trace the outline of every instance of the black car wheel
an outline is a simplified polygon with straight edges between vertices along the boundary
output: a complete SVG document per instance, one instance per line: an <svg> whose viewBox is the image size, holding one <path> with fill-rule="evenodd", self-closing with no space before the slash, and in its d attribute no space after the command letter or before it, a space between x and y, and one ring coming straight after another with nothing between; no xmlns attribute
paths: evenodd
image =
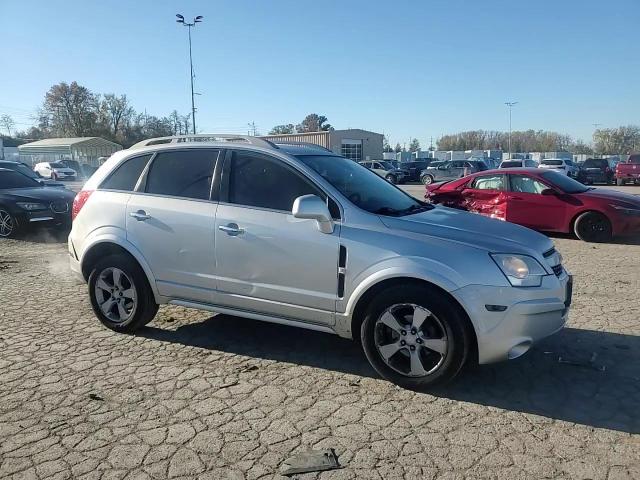
<svg viewBox="0 0 640 480"><path fill-rule="evenodd" d="M375 370L384 378L402 387L412 389L421 389L451 380L459 373L465 363L471 347L471 335L459 308L435 288L424 285L400 285L388 289L379 294L368 307L361 328L361 342L367 358Z"/></svg>
<svg viewBox="0 0 640 480"><path fill-rule="evenodd" d="M618 178L616 182L617 186L624 186L626 182L625 181L624 179Z"/></svg>
<svg viewBox="0 0 640 480"><path fill-rule="evenodd" d="M597 212L584 212L576 218L574 226L574 233L579 239L588 242L605 242L611 240L612 236L612 228L611 223L606 216Z"/></svg>
<svg viewBox="0 0 640 480"><path fill-rule="evenodd" d="M18 224L17 219L6 210L1 208L0 209L0 237L7 238L15 237L18 231Z"/></svg>
<svg viewBox="0 0 640 480"><path fill-rule="evenodd" d="M396 184L397 182L397 180L395 176L390 174L385 177L385 178L387 181L393 184Z"/></svg>
<svg viewBox="0 0 640 480"><path fill-rule="evenodd" d="M421 182L425 185L429 185L434 182L432 181L434 180L432 176L428 174L425 175L421 177Z"/></svg>

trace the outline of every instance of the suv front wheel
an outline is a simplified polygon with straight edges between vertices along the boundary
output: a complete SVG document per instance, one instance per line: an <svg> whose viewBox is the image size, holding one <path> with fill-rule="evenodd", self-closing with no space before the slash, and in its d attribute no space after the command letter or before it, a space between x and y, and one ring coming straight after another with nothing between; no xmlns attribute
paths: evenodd
<svg viewBox="0 0 640 480"><path fill-rule="evenodd" d="M402 387L410 389L421 389L451 380L459 373L465 362L470 348L470 336L459 308L434 287L414 285L390 287L378 295L368 308L361 329L361 340L366 355L373 368L384 378Z"/></svg>
<svg viewBox="0 0 640 480"><path fill-rule="evenodd" d="M157 313L158 306L155 302L153 293L144 272L133 258L123 254L115 254L106 257L97 263L90 274L88 284L90 298L93 310L100 321L107 327L117 332L131 333L149 323Z"/></svg>

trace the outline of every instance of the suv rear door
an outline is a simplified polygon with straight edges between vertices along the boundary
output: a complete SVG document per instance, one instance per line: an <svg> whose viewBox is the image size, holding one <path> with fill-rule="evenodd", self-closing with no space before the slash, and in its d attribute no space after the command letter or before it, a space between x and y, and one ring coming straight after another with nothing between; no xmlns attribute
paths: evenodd
<svg viewBox="0 0 640 480"><path fill-rule="evenodd" d="M315 221L293 218L291 211L295 198L308 194L314 194L326 199L326 195L300 172L280 159L261 153L238 149L227 151L220 188L220 202L216 217L215 240L215 255L220 293L215 303L238 309L268 313L274 315L325 324L333 324L337 289L337 271L339 248L339 224L331 235L320 232Z"/></svg>
<svg viewBox="0 0 640 480"><path fill-rule="evenodd" d="M211 303L216 285L214 256L214 227L217 204L211 199L212 181L220 150L211 148L187 148L160 151L151 160L127 204L126 215L127 238L145 257L154 275L159 293L172 298Z"/></svg>

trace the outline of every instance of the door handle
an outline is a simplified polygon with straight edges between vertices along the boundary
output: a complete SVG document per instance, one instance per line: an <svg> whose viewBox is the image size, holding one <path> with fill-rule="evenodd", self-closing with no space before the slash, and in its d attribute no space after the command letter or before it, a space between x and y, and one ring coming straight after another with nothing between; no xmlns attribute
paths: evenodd
<svg viewBox="0 0 640 480"><path fill-rule="evenodd" d="M151 216L147 214L144 210L139 210L135 212L130 212L129 215L139 221L145 221L151 218Z"/></svg>
<svg viewBox="0 0 640 480"><path fill-rule="evenodd" d="M228 225L219 225L218 229L226 233L230 236L236 236L240 235L244 233L244 229L240 228L237 224L233 223L229 223Z"/></svg>

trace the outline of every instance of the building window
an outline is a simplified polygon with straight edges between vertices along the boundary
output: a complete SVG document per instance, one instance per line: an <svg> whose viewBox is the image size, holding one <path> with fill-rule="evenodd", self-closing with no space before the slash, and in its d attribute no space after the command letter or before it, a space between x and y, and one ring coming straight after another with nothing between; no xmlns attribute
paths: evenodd
<svg viewBox="0 0 640 480"><path fill-rule="evenodd" d="M341 149L341 155L347 158L358 162L362 160L362 140L342 140Z"/></svg>

